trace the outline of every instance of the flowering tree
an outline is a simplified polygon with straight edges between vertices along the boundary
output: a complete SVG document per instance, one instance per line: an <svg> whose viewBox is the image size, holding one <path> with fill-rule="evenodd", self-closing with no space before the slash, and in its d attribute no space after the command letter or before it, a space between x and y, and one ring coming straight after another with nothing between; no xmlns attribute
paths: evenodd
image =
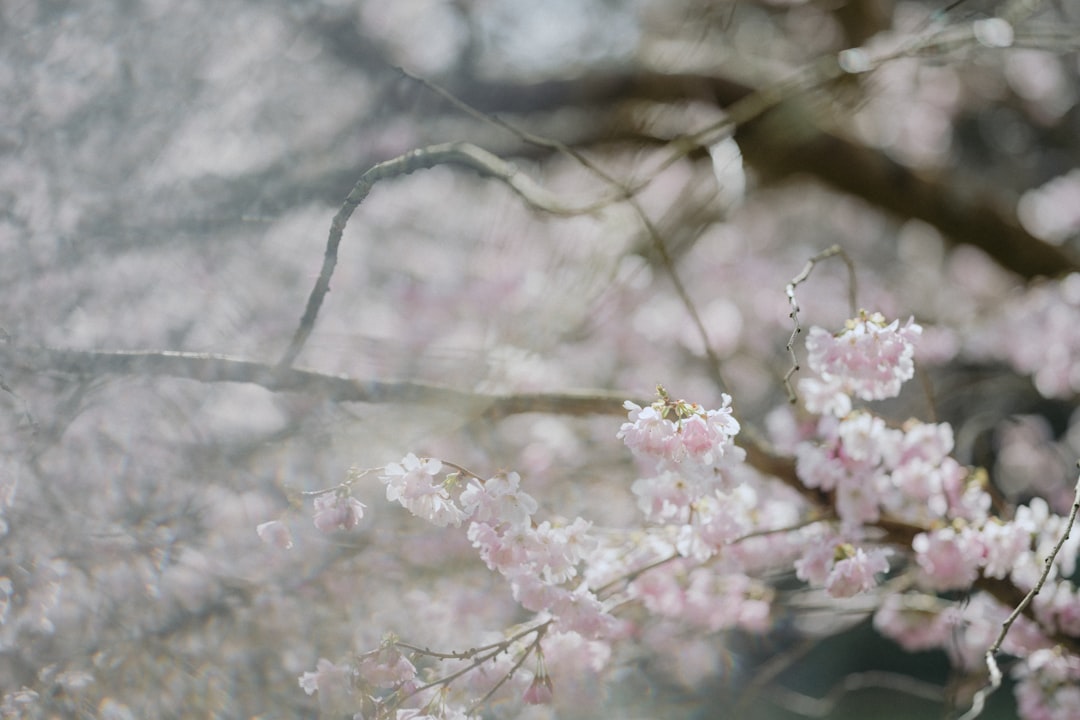
<svg viewBox="0 0 1080 720"><path fill-rule="evenodd" d="M1080 710L1080 624L1076 398L1080 271L1075 249L1077 24L1075 8L1029 1L992 3L748 3L280 2L230 6L103 2L77 10L32 3L0 7L0 44L13 71L0 80L13 119L0 136L0 185L10 200L0 228L5 255L0 370L4 448L0 464L0 714L5 717L316 716L332 718L681 717L721 701L738 717L858 716L858 690L908 716L932 704L960 717L1074 718ZM830 678L804 658L837 638L868 642L947 666L934 676L845 661L840 650L821 650Z"/></svg>

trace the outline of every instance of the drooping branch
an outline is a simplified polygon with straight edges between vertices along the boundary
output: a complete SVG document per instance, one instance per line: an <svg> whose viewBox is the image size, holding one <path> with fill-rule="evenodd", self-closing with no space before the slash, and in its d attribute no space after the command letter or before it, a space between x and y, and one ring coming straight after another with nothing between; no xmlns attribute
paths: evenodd
<svg viewBox="0 0 1080 720"><path fill-rule="evenodd" d="M1054 277L1080 270L1080 261L1065 250L1034 237L1020 225L1014 210L1003 205L1003 199L986 192L971 194L964 190L971 185L946 172L931 176L923 175L893 160L882 152L822 131L802 142L792 142L792 136L784 131L782 124L762 122L749 125L736 135L747 162L772 175L788 176L798 173L808 174L843 192L863 199L901 218L918 218L936 227L951 243L972 245L984 251L1003 267L1029 279L1041 276Z"/></svg>
<svg viewBox="0 0 1080 720"><path fill-rule="evenodd" d="M380 181L443 165L456 165L466 167L503 183L522 198L530 207L559 216L570 216L588 213L611 202L610 198L583 205L571 205L565 203L506 161L470 143L458 142L420 148L378 164L366 171L356 183L332 221L322 267L308 300L298 327L279 364L283 368L290 367L302 350L314 327L320 308L329 290L345 228L352 214Z"/></svg>

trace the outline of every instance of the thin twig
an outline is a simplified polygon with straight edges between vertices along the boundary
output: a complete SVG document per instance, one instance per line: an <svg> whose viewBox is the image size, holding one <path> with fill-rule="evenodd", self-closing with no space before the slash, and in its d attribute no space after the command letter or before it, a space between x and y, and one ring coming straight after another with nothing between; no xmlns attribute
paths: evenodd
<svg viewBox="0 0 1080 720"><path fill-rule="evenodd" d="M628 572L612 580L597 588L594 592L598 595L621 583L630 583L648 571L662 566L673 561L684 558L682 554L676 552L667 556L660 558ZM730 541L729 545L733 546L750 539L760 537L797 531L808 526L829 519L819 516L808 518L795 524L779 528L763 529L749 532ZM722 556L718 554L713 556L708 562L718 559Z"/></svg>
<svg viewBox="0 0 1080 720"><path fill-rule="evenodd" d="M415 688L401 698L400 702L436 686L446 686L454 680L481 666L488 661L507 651L513 643L533 633L537 633L541 638L554 620L547 620L536 626L527 628L506 639L482 648L470 650L467 655L460 653L435 653L429 650L422 650L404 643L395 642L396 646L416 652L442 659L465 659L472 658L472 662L448 675L441 677ZM517 666L509 672L516 670Z"/></svg>
<svg viewBox="0 0 1080 720"><path fill-rule="evenodd" d="M753 677L743 690L731 712L731 717L740 717L746 714L746 710L775 679L785 670L804 657L818 645L820 641L815 638L803 638L801 642L781 653L776 654L770 659L759 666Z"/></svg>
<svg viewBox="0 0 1080 720"><path fill-rule="evenodd" d="M769 688L770 697L774 703L802 716L823 718L831 715L839 702L844 696L856 691L867 689L880 689L889 690L932 702L940 703L945 695L944 689L940 686L897 673L878 671L869 671L849 674L833 687L825 697L819 699L776 685Z"/></svg>
<svg viewBox="0 0 1080 720"><path fill-rule="evenodd" d="M536 635L530 643L522 652L520 656L514 664L495 684L483 697L476 701L469 707L467 714L471 714L486 703L505 683L509 681L531 655L540 648L540 643L550 626L550 621L537 628Z"/></svg>
<svg viewBox="0 0 1080 720"><path fill-rule="evenodd" d="M652 570L684 557L676 552L659 559L650 562L642 566L628 572L616 578L595 589L595 593L598 597L605 592L614 586L624 583L630 583L648 571Z"/></svg>
<svg viewBox="0 0 1080 720"><path fill-rule="evenodd" d="M1073 504L1064 531L1048 557L1044 561L1044 569L1035 585L1024 597L1004 622L998 636L985 654L990 683L979 690L974 696L971 707L959 720L974 720L983 712L987 698L1001 686L1002 674L994 657L1000 650L1006 636L1014 623L1041 590L1052 571L1055 558L1069 537L1080 507L1080 479L1078 477Z"/></svg>
<svg viewBox="0 0 1080 720"><path fill-rule="evenodd" d="M833 245L809 259L801 272L790 281L785 290L791 309L789 316L793 323L793 329L786 346L792 360L792 366L784 376L784 384L788 394L789 402L794 403L798 400L790 380L793 375L801 369L794 348L795 340L802 330L798 315L800 308L795 296L795 288L807 280L816 264L834 256L839 256L845 263L848 269L849 279L848 288L850 309L853 318L857 313L857 305L856 301L857 291L855 270L853 262L840 245Z"/></svg>

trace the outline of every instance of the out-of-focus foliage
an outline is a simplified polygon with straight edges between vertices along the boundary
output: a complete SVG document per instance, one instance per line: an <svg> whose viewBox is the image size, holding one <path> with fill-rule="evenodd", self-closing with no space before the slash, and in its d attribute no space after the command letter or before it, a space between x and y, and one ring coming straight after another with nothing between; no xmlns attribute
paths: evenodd
<svg viewBox="0 0 1080 720"><path fill-rule="evenodd" d="M598 389L646 398L658 382L709 407L727 390L746 424L764 433L767 411L784 402L790 306L783 290L811 256L839 243L857 267L858 306L920 320L926 329L919 360L925 393L909 388L894 408L899 421L912 413L954 422L960 462L985 465L1007 500L1043 495L1060 511L1071 499L1070 463L1080 450L1077 278L1080 217L1079 9L1072 3L825 1L508 0L6 1L0 4L0 312L0 693L3 717L308 717L319 711L296 680L318 660L374 647L387 629L433 649L467 646L522 618L470 548L387 507L376 481L355 491L369 509L359 530L326 539L289 498L340 483L351 466L377 467L415 450L492 471L515 468L548 512L632 523L634 471L615 437L618 418L527 414L493 421L482 404L441 402L423 394L390 404L340 402L326 392L276 392L258 383L116 365L89 352L142 351L232 355L272 367L288 346L320 268L330 221L357 178L374 164L431 143L469 140L508 159L569 204L585 205L619 190L570 156L464 112L397 68L431 81L521 129L571 145L619 183L651 182L637 196L704 327L726 387L717 387L701 334L639 215L624 202L565 219L536 212L502 184L445 166L381 183L350 219L328 297L296 367L359 379L427 382L484 394ZM787 651L811 613L792 613L770 638L642 639L652 654L624 658L610 697L577 688L577 716L692 716L694 709L751 684L763 657ZM799 292L803 322L835 328L851 315L845 267L823 262ZM765 99L764 112L746 115L723 154L679 141L746 109L745 97ZM260 542L254 527L279 517L291 526L296 547L280 553ZM60 365L21 353L40 346L88 352ZM842 676L860 648L833 651ZM760 717L788 717L764 699Z"/></svg>

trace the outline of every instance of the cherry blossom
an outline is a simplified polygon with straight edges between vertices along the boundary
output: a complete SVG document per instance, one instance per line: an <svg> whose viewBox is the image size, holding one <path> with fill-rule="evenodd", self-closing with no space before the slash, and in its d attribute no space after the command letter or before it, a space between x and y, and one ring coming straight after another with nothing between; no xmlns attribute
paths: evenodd
<svg viewBox="0 0 1080 720"><path fill-rule="evenodd" d="M971 718L1000 673L1007 679L984 712L1033 720L1080 717L1080 530L1073 526L1080 432L1080 170L1068 170L1080 153L1076 2L1000 0L837 2L468 2L435 0L237 2L1 2L0 273L0 718L313 717L360 720L571 717L770 716L775 703L814 713L869 676L828 677L833 691L801 682L795 649L868 613L897 650L934 651L952 663L945 706L924 714ZM791 124L795 95L813 107Z"/></svg>
<svg viewBox="0 0 1080 720"><path fill-rule="evenodd" d="M533 705L548 704L552 701L553 695L553 685L550 677L545 671L541 670L534 678L525 692L522 699L527 703Z"/></svg>
<svg viewBox="0 0 1080 720"><path fill-rule="evenodd" d="M874 616L873 625L881 634L894 640L909 652L916 652L945 646L953 632L953 623L942 601L923 595L911 593L886 596Z"/></svg>
<svg viewBox="0 0 1080 720"><path fill-rule="evenodd" d="M314 524L322 532L331 532L339 530L350 530L356 527L362 517L365 505L349 495L342 495L336 492L323 494L316 497L314 501Z"/></svg>
<svg viewBox="0 0 1080 720"><path fill-rule="evenodd" d="M981 544L984 549L983 574L989 577L1001 579L1008 577L1023 555L1030 551L1031 533L1015 523L1008 523L992 517L981 530Z"/></svg>
<svg viewBox="0 0 1080 720"><path fill-rule="evenodd" d="M319 690L327 692L333 689L350 686L354 671L349 665L338 665L324 658L320 658L314 672L306 672L299 678L300 685L309 696Z"/></svg>
<svg viewBox="0 0 1080 720"><path fill-rule="evenodd" d="M1080 274L1072 273L1058 280L1036 284L1021 295L1012 297L1001 307L1001 313L985 324L971 343L974 354L1006 360L1021 373L1031 376L1038 391L1047 397L1068 397L1080 390L1080 366L1076 360L1080 355L1080 335L1076 330L1080 312ZM1001 342L1000 338L1009 338L1009 342Z"/></svg>
<svg viewBox="0 0 1080 720"><path fill-rule="evenodd" d="M533 615L533 625L479 650L434 654L389 638L378 649L359 655L356 667L320 660L316 672L300 676L301 687L337 702L364 687L368 703L380 703L377 692L419 692L409 708L395 705L397 718L456 717L463 711L446 701L455 680L476 691L506 684L522 661L535 652L538 667L530 680L514 680L523 704L542 705L558 702L547 666L572 665L556 648L575 646L594 654L587 672L601 673L610 660L612 647L637 632L637 624L619 616L625 607L636 606L656 618L714 632L736 628L758 633L768 630L776 591L755 574L791 567L799 579L837 599L874 594L894 568L891 557L905 554L913 562L895 564L914 581L905 593L881 596L873 626L909 651L943 648L955 664L971 672L978 668L1010 610L985 593L975 593L965 606L949 604L934 593L972 590L981 577L1015 583L1021 589L1045 580L1044 593L1034 600L1032 617L1014 617L1001 649L1019 658L1017 695L1027 717L1041 717L1073 699L1046 677L1071 673L1072 655L1062 663L1048 658L1046 632L1080 632L1080 594L1070 580L1080 540L1068 540L1049 577L1040 578L1041 562L1063 536L1067 522L1039 498L1017 508L1013 519L995 516L984 473L966 468L953 458L954 434L949 423L897 422L850 404L852 397L867 401L893 396L913 373L912 352L921 327L863 313L837 335L812 330L808 342L812 368L822 379L807 379L809 420L771 414L771 424L793 457L794 476L785 485L747 465L747 453L734 442L741 429L726 394L717 410L670 397L662 387L651 406L626 402L627 420L616 432L644 472L626 488L641 512L643 527L598 529L586 518L537 517L540 507L517 472L503 472L484 478L450 462L410 454L382 469L387 498L434 525L462 534L485 567L503 578L515 603ZM339 530L354 526L362 511L346 492L338 490L315 497L316 524ZM416 661L426 654L447 666L445 686L418 685ZM267 522L258 531L269 542L282 528ZM897 526L906 528L902 544L889 534ZM822 495L799 495L796 484ZM828 513L813 506L826 501Z"/></svg>
<svg viewBox="0 0 1080 720"><path fill-rule="evenodd" d="M383 688L389 688L401 685L413 679L416 675L416 668L396 645L394 639L390 636L379 649L362 657L357 666L357 673L366 683Z"/></svg>
<svg viewBox="0 0 1080 720"><path fill-rule="evenodd" d="M657 389L660 398L650 406L643 408L630 401L625 402L629 421L623 424L617 435L653 475L667 470L680 474L689 481L715 484L723 482L722 468L739 463L745 453L732 442L741 429L732 412L730 395L722 395L720 408L709 410L685 401L672 401L662 387Z"/></svg>
<svg viewBox="0 0 1080 720"><path fill-rule="evenodd" d="M850 410L850 405L838 399L837 394L853 395L865 400L877 400L897 396L904 381L913 377L915 343L923 329L910 318L902 327L897 319L888 324L880 313L871 314L864 311L857 318L849 320L841 333L835 335L819 327L811 328L806 341L809 368L821 376L821 381L803 380L799 386L813 397L816 411L842 416Z"/></svg>
<svg viewBox="0 0 1080 720"><path fill-rule="evenodd" d="M527 525L531 517L537 510L538 504L531 496L519 490L520 476L515 471L494 476L482 483L476 479L472 479L460 495L460 502L463 513L475 521L484 522L504 522L514 526Z"/></svg>
<svg viewBox="0 0 1080 720"><path fill-rule="evenodd" d="M961 589L970 587L977 577L985 553L985 549L978 532L966 527L959 530L949 527L917 535L912 543L918 565L922 569L921 582L930 589L939 590Z"/></svg>
<svg viewBox="0 0 1080 720"><path fill-rule="evenodd" d="M379 479L386 484L387 501L396 501L415 515L439 526L460 525L467 515L452 501L446 487L442 484L437 484L432 481L442 470L442 464L440 460L428 458L421 460L410 452L400 463L391 463L386 466Z"/></svg>
<svg viewBox="0 0 1080 720"><path fill-rule="evenodd" d="M354 685L356 674L354 667L347 664L336 664L324 658L319 658L314 672L304 672L299 679L299 684L306 694L311 695L317 693L320 707L326 713L345 713L355 700Z"/></svg>
<svg viewBox="0 0 1080 720"><path fill-rule="evenodd" d="M874 589L877 585L877 576L890 570L887 557L890 553L889 549L873 548L868 552L862 548L853 548L849 545L838 547L838 554L843 556L835 562L825 581L825 589L831 596L840 598L849 597Z"/></svg>

